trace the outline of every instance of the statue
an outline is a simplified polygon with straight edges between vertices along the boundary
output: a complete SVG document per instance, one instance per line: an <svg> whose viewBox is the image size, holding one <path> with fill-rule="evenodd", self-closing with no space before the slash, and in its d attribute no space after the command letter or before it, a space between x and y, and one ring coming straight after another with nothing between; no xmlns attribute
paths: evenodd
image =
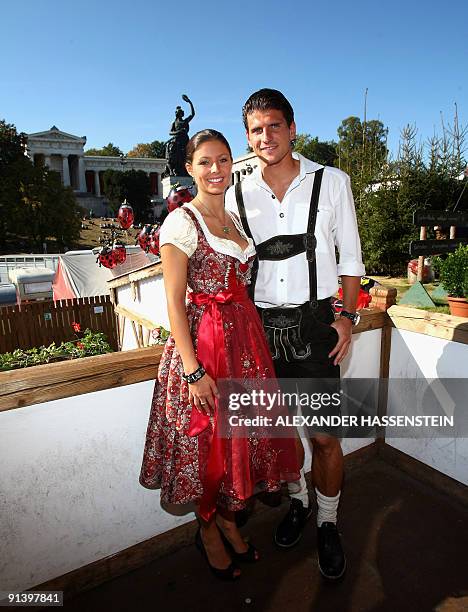
<svg viewBox="0 0 468 612"><path fill-rule="evenodd" d="M188 131L189 133L189 124L195 115L194 105L185 93L181 98L190 105L191 113L187 118L184 118L184 111L180 106L176 106L175 119L172 124L170 131L171 138L167 141L165 154L167 161L166 169L162 176L188 176L185 166L186 146L189 140Z"/></svg>

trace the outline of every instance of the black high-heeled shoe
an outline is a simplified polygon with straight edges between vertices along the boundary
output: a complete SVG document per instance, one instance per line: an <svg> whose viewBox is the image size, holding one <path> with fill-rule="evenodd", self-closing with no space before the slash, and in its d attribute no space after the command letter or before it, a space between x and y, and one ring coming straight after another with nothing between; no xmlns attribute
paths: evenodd
<svg viewBox="0 0 468 612"><path fill-rule="evenodd" d="M210 570L216 578L226 581L232 581L240 579L240 574L234 573L239 570L236 564L232 561L227 568L223 569L213 567L210 562L201 536L201 531L199 527L195 537L195 544L198 549L201 553L205 559L208 566Z"/></svg>
<svg viewBox="0 0 468 612"><path fill-rule="evenodd" d="M223 542L228 549L234 561L241 563L255 563L261 560L255 556L258 552L251 542L245 542L249 545L247 551L240 553L237 552L222 531L219 527Z"/></svg>

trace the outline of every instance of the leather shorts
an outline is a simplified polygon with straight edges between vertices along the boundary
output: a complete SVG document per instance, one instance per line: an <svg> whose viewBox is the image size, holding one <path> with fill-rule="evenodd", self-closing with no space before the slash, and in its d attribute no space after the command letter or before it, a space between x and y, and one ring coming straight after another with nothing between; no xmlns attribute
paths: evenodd
<svg viewBox="0 0 468 612"><path fill-rule="evenodd" d="M334 319L333 310L329 299L319 301L319 309L312 311L308 303L297 307L287 308L258 308L264 328L273 361L282 360L288 363L314 361L318 359L323 359L324 354L328 355L339 339L336 330L329 325Z"/></svg>

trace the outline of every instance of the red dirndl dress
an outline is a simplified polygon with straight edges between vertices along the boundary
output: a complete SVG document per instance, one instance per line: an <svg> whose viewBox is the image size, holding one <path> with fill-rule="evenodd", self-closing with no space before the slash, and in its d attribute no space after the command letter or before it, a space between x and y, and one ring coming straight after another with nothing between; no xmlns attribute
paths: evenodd
<svg viewBox="0 0 468 612"><path fill-rule="evenodd" d="M150 413L140 477L140 483L148 489L161 489L161 501L175 504L196 503L203 518L208 521L219 505L234 512L243 508L257 486L269 492L278 491L283 480L290 481L300 479L294 440L289 438L252 437L222 439L217 434L217 410L211 418L205 417L189 403L188 383L182 378L183 368L181 359L172 335L167 340L161 360ZM197 248L188 261L188 295L187 314L191 334L198 360L213 379L274 379L274 369L261 322L254 305L247 295L246 287L249 283L254 256L242 264L236 257L218 252L211 247L194 213L188 208L183 207L194 222L198 236Z"/></svg>

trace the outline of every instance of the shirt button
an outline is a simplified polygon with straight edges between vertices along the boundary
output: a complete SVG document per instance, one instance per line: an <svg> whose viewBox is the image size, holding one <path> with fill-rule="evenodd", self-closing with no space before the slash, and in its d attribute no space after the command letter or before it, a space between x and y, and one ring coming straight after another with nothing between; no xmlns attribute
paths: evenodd
<svg viewBox="0 0 468 612"><path fill-rule="evenodd" d="M284 279L282 278L280 278L280 282L284 282Z"/></svg>
<svg viewBox="0 0 468 612"><path fill-rule="evenodd" d="M280 218L284 218L284 213L281 213L279 214Z"/></svg>
<svg viewBox="0 0 468 612"><path fill-rule="evenodd" d="M275 195L272 194L271 198L272 196L272 199L276 199Z"/></svg>

